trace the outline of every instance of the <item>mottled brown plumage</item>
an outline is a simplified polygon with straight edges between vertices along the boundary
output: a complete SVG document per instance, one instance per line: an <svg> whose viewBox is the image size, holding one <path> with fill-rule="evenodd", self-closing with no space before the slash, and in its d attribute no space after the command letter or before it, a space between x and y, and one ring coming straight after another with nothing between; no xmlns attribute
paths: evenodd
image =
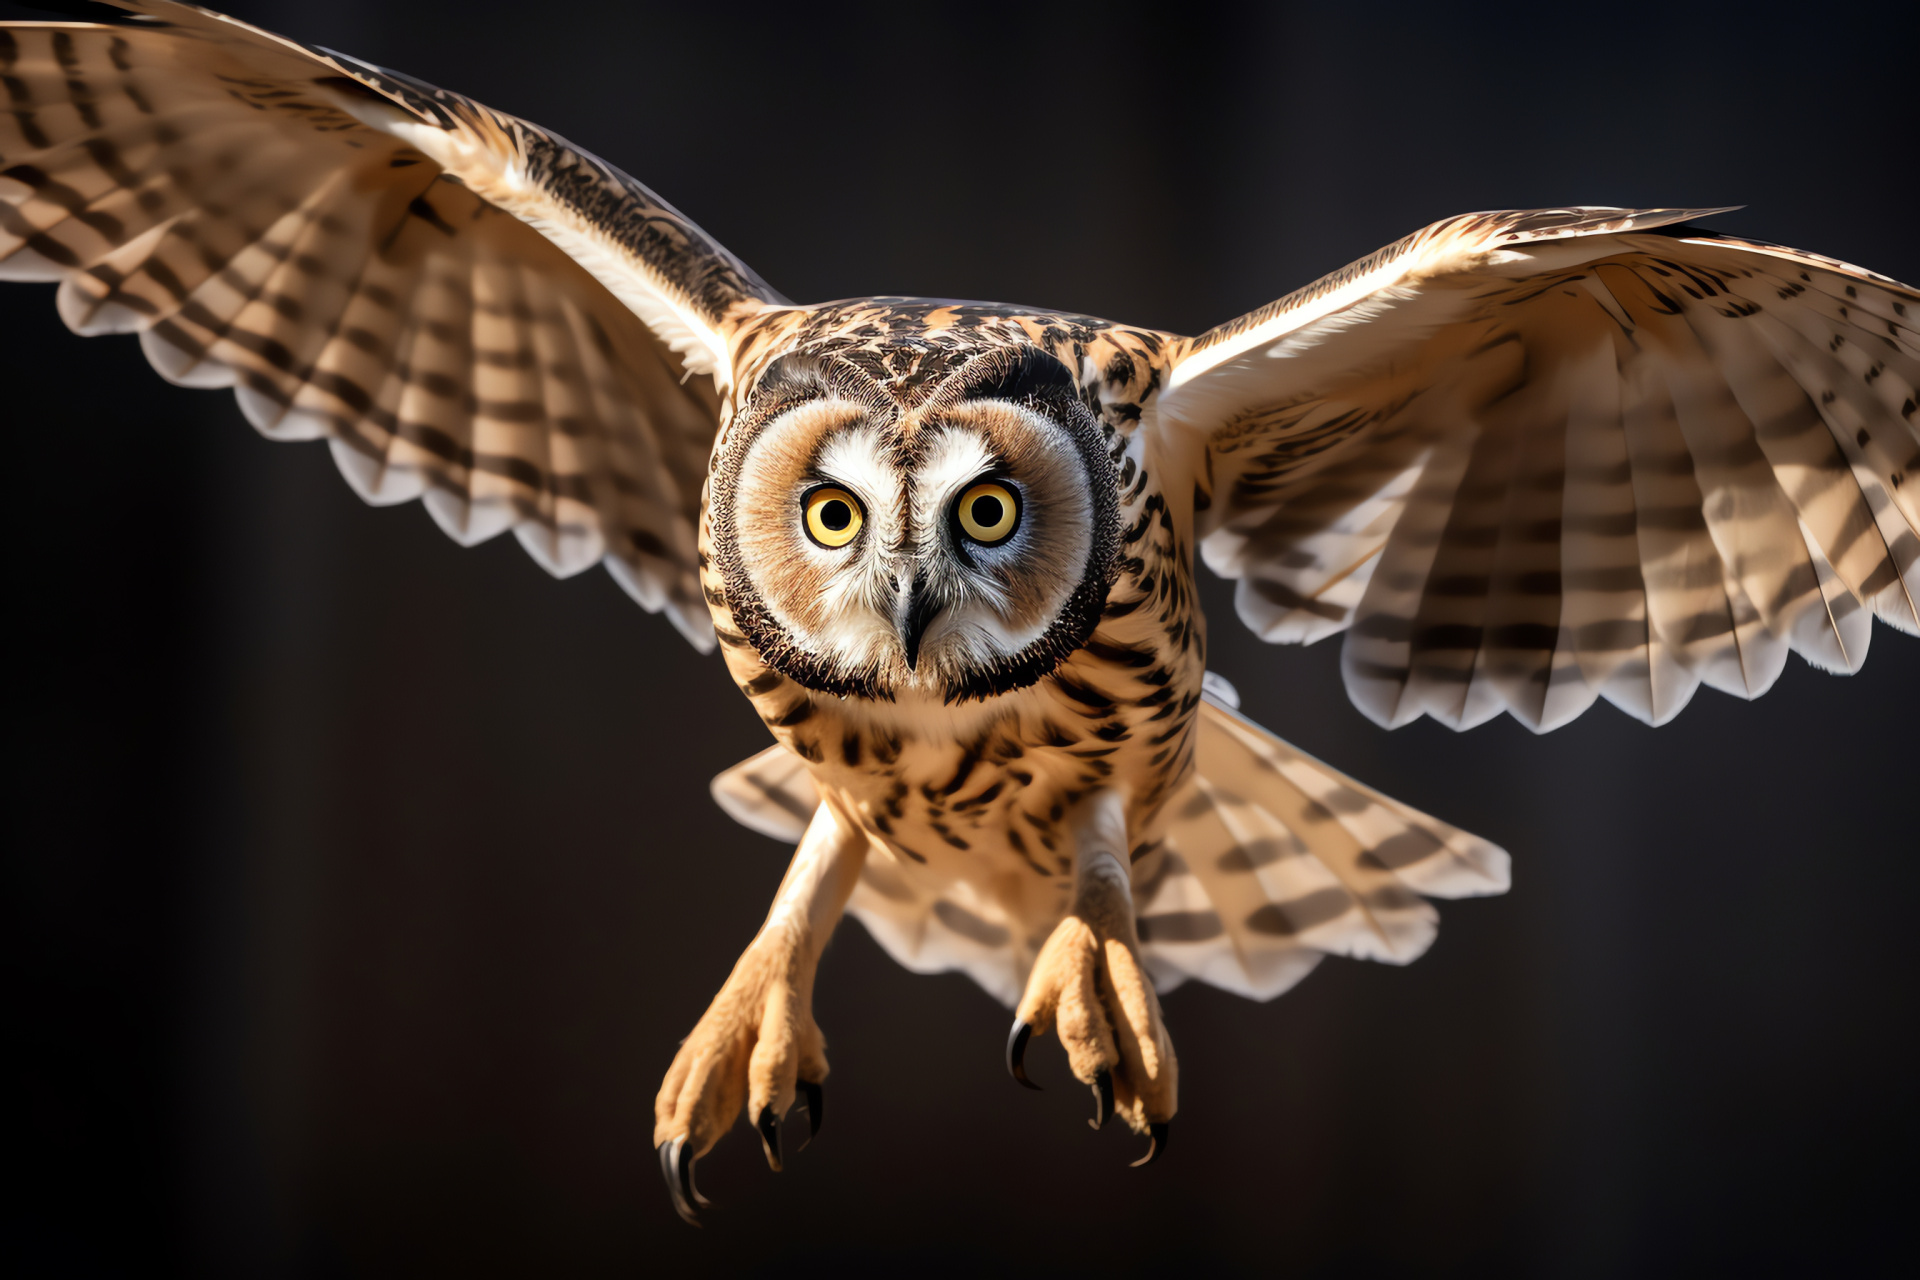
<svg viewBox="0 0 1920 1280"><path fill-rule="evenodd" d="M1919 293L1849 264L1700 230L1701 211L1573 208L1473 214L1443 222L1194 340L1046 310L898 297L794 306L640 183L534 126L402 76L165 0L116 0L140 22L0 25L0 278L58 280L60 314L79 333L136 332L156 369L177 383L233 387L249 420L272 439L327 438L344 475L369 502L422 500L441 527L468 544L509 529L555 575L603 562L636 598L722 657L777 744L715 779L715 797L742 822L799 846L768 920L671 1066L656 1100L656 1140L675 1205L695 1217L694 1164L745 1107L779 1169L779 1120L799 1099L818 1128L828 1060L809 1002L819 952L845 908L912 969L962 969L1018 1012L1008 1063L1052 1029L1097 1101L1165 1151L1179 1074L1156 994L1191 978L1270 999L1331 953L1405 963L1433 940L1433 898L1503 891L1508 861L1500 849L1372 792L1237 716L1231 687L1209 675L1193 557L1238 582L1237 611L1265 639L1305 643L1344 631L1343 672L1356 704L1386 726L1428 714L1461 728L1506 711L1544 731L1603 698L1652 723L1671 717L1701 683L1755 697L1794 651L1832 671L1860 667L1875 618L1920 633Z"/></svg>

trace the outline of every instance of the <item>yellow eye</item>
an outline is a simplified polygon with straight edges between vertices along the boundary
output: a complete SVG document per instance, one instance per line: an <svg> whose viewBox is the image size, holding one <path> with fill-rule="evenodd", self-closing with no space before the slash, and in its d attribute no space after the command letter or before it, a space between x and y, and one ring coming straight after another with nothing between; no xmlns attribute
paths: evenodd
<svg viewBox="0 0 1920 1280"><path fill-rule="evenodd" d="M1020 511L1017 495L1007 486L996 482L983 482L972 486L962 495L956 509L956 515L962 530L971 539L986 546L1003 542L1012 535L1019 523Z"/></svg>
<svg viewBox="0 0 1920 1280"><path fill-rule="evenodd" d="M819 545L831 549L843 547L852 541L861 529L863 518L858 500L841 488L823 485L808 492L802 500L806 532Z"/></svg>

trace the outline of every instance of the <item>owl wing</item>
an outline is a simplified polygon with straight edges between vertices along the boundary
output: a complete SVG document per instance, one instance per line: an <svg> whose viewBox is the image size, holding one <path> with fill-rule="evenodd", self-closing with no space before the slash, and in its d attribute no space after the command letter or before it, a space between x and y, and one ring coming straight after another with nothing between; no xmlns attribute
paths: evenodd
<svg viewBox="0 0 1920 1280"><path fill-rule="evenodd" d="M1570 209L1472 214L1437 223L1292 295L1197 338L1171 365L1157 407L1163 439L1198 460L1196 534L1208 565L1238 582L1237 611L1266 640L1307 643L1344 630L1343 675L1355 704L1384 726L1429 715L1460 729L1507 711L1540 732L1563 723L1601 696L1651 724L1671 718L1701 683L1752 698L1770 687L1792 649L1826 670L1853 672L1865 660L1873 617L1920 634L1920 434L1915 417L1920 374L1920 292L1845 263L1685 225L1716 210Z"/></svg>
<svg viewBox="0 0 1920 1280"><path fill-rule="evenodd" d="M248 419L270 439L326 439L346 479L370 503L422 499L438 525L467 545L509 529L549 572L567 576L602 560L645 608L665 611L698 647L711 648L713 630L697 584L696 525L733 320L779 299L747 268L636 181L554 136L450 92L165 0L119 0L140 17L123 25L48 23L0 25L0 81L12 110L0 114L0 278L57 281L59 314L79 334L136 332L154 368L176 384L232 387Z"/></svg>

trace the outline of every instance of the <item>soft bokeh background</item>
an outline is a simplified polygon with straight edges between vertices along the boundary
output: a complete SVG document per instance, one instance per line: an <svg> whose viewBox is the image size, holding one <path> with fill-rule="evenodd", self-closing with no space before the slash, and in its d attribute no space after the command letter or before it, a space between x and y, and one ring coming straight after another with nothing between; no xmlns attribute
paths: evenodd
<svg viewBox="0 0 1920 1280"><path fill-rule="evenodd" d="M1604 707L1545 739L1504 720L1460 736L1424 723L1387 735L1346 703L1333 645L1286 651L1250 639L1213 588L1214 658L1261 722L1392 794L1499 841L1516 855L1511 896L1447 905L1433 952L1407 970L1335 961L1268 1006L1188 987L1166 1002L1184 1076L1172 1156L1137 1172L1129 1135L1093 1134L1052 1040L1034 1054L1046 1094L1019 1091L999 1066L1009 1014L959 977L906 974L850 922L824 960L816 1002L835 1066L822 1138L774 1177L742 1128L699 1170L718 1207L701 1233L673 1218L648 1143L655 1082L761 918L785 852L726 821L705 795L708 778L766 741L723 673L598 573L550 581L507 539L462 553L416 508L363 508L318 448L263 444L226 397L162 385L127 338L83 343L58 325L47 288L0 289L0 420L8 446L10 1067L5 1253L49 1272L243 1276L779 1273L837 1263L941 1273L1472 1275L1882 1274L1910 1236L1915 1174L1918 643L1881 628L1863 675L1835 680L1794 661L1768 698L1751 705L1711 692L1658 732ZM1638 7L850 5L826 9L407 0L231 0L243 17L449 86L549 126L643 177L797 300L892 292L1032 302L1191 332L1229 318L1438 217L1470 209L1562 203L1750 204L1713 224L1920 279L1915 203L1916 21L1911 4Z"/></svg>

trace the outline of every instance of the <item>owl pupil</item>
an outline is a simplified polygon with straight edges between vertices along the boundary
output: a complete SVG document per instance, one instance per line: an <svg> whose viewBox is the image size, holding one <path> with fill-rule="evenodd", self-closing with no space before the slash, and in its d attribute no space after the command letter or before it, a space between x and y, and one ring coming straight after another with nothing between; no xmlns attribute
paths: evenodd
<svg viewBox="0 0 1920 1280"><path fill-rule="evenodd" d="M827 502L820 507L818 515L821 524L830 531L838 532L847 528L852 520L852 510L845 501L836 499Z"/></svg>
<svg viewBox="0 0 1920 1280"><path fill-rule="evenodd" d="M975 523L984 529L994 529L1003 518L1003 510L1001 500L991 496L983 496L976 499L972 505L972 517Z"/></svg>

